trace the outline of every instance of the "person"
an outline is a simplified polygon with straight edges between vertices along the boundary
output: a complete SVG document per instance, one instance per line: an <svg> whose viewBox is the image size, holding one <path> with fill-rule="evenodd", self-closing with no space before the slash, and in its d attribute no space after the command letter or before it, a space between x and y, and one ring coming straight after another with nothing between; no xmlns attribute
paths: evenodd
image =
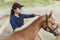
<svg viewBox="0 0 60 40"><path fill-rule="evenodd" d="M24 18L29 18L34 17L39 15L33 14L24 14L20 13L22 12L22 7L24 7L24 6L18 3L14 3L11 10L10 19L10 23L13 29L13 31L17 28L22 27L20 26L24 25Z"/></svg>

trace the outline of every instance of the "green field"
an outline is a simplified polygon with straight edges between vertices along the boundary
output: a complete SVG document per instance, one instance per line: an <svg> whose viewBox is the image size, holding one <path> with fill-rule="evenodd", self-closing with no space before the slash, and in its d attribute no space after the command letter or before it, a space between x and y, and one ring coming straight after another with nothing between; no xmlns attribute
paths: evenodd
<svg viewBox="0 0 60 40"><path fill-rule="evenodd" d="M34 6L39 5L45 6L53 3L53 1L49 0L21 0L21 4L25 5L26 7L30 6Z"/></svg>
<svg viewBox="0 0 60 40"><path fill-rule="evenodd" d="M39 5L44 6L48 5L53 3L53 1L49 0L20 0L20 4L24 5L26 7L33 7L38 5L39 7ZM17 1L15 0L14 1L14 2L5 2L7 3L2 2L2 5L1 3L0 8L2 8L11 7L13 3Z"/></svg>

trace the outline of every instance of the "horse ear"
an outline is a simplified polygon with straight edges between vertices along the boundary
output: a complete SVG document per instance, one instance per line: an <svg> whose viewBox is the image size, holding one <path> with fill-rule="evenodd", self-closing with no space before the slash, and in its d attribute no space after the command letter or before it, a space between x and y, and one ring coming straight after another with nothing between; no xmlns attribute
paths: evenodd
<svg viewBox="0 0 60 40"><path fill-rule="evenodd" d="M52 17L52 12L50 12L49 17L49 18Z"/></svg>

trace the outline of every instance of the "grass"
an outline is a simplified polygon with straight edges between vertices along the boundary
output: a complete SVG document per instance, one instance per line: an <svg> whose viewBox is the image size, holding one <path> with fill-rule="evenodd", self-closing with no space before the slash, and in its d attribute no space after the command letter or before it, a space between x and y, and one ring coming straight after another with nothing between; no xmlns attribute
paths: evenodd
<svg viewBox="0 0 60 40"><path fill-rule="evenodd" d="M1 5L0 4L0 8L9 7L11 7L13 3L12 2L8 2L6 3L5 3Z"/></svg>
<svg viewBox="0 0 60 40"><path fill-rule="evenodd" d="M53 1L49 0L27 0L23 1L25 0L20 0L20 3L24 5L26 6L24 7L29 7L39 5L45 6L51 4L53 4Z"/></svg>
<svg viewBox="0 0 60 40"><path fill-rule="evenodd" d="M15 1L13 2L9 2L3 3L0 5L0 9L9 8L10 8Z"/></svg>
<svg viewBox="0 0 60 40"><path fill-rule="evenodd" d="M48 0L20 0L20 4L22 4L26 7L33 7L37 5L45 6L53 3L52 1ZM2 3L2 5L0 5L0 8L4 8L11 7L13 3L17 1L16 0L13 2L10 2Z"/></svg>

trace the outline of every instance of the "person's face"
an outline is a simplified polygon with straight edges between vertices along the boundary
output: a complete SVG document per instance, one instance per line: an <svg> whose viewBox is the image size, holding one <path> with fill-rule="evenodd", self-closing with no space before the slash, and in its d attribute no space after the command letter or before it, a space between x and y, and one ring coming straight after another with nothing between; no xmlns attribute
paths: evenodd
<svg viewBox="0 0 60 40"><path fill-rule="evenodd" d="M17 13L21 13L22 12L22 8L16 8L14 11Z"/></svg>

